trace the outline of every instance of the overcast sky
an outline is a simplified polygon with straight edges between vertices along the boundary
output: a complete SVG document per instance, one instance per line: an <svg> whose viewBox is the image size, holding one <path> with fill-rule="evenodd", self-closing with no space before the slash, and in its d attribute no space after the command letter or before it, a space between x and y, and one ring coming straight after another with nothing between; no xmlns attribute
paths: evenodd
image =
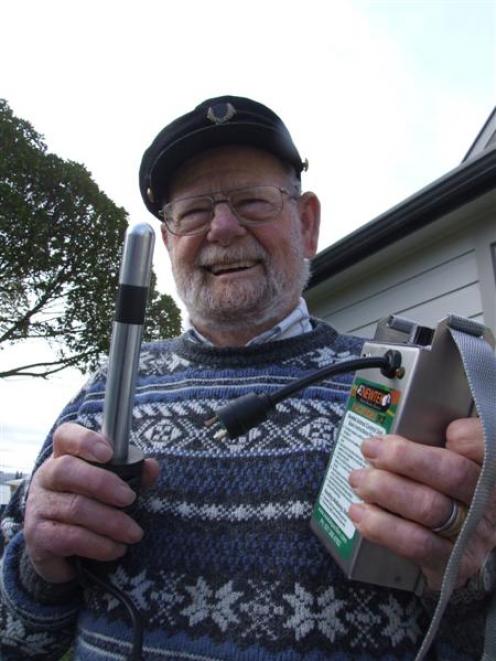
<svg viewBox="0 0 496 661"><path fill-rule="evenodd" d="M6 99L16 115L28 120L44 135L50 152L85 164L100 187L119 205L127 208L131 222L154 221L141 202L136 178L142 153L162 126L207 98L222 94L248 95L272 107L284 119L302 156L311 163L303 185L319 194L324 209L320 251L458 165L496 103L496 2L489 0L372 1L356 0L252 0L248 4L234 1L98 0L18 0L0 4L0 96ZM36 452L58 412L85 379L76 371L47 380L7 379L0 381L0 468L30 469ZM164 249L156 247L155 266L161 290L175 295ZM27 348L0 353L4 365L15 362Z"/></svg>

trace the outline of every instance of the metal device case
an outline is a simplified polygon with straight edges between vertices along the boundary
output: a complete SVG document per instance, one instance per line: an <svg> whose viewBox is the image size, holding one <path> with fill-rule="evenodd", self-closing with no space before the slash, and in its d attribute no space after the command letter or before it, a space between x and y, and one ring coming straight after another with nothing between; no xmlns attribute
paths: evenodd
<svg viewBox="0 0 496 661"><path fill-rule="evenodd" d="M418 568L411 562L394 554L386 548L370 542L361 536L347 515L347 510L352 503L360 501L347 482L350 470L367 467L367 463L361 453L360 444L367 437L394 433L420 443L443 446L447 426L454 419L470 416L473 404L462 361L448 328L449 319L442 320L434 331L397 317L391 317L379 323L374 340L364 343L363 356L381 355L393 347L402 353L402 369L401 378L388 379L378 369L357 371L336 443L311 519L311 527L349 578L378 585L418 592L422 590L422 578ZM482 327L485 340L493 346L494 340L489 330Z"/></svg>

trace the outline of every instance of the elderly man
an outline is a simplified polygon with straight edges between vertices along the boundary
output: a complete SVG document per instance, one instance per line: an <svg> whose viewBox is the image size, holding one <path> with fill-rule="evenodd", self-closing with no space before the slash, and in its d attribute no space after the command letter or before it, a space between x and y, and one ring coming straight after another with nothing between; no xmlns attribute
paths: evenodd
<svg viewBox="0 0 496 661"><path fill-rule="evenodd" d="M138 496L115 475L98 466L111 458L111 447L100 433L106 370L100 371L64 410L40 455L25 503L21 497L14 501L5 524L9 539L2 568L2 658L54 659L72 644L78 659L118 659L130 654L132 632L126 611L116 598L97 585L79 586L71 556L103 561L107 581L128 595L144 621L143 658L256 660L339 659L412 659L421 641L453 542L432 530L448 519L454 502L470 503L484 453L478 421L458 420L446 430L445 447L427 447L396 436L367 440L362 448L371 468L351 473L350 482L364 503L350 507L350 516L363 535L416 562L425 577L426 589L422 596L347 580L309 527L309 520L345 405L351 377L339 377L310 388L282 403L268 421L235 440L216 438L205 423L225 402L248 392L267 392L313 369L359 354L364 340L342 336L325 323L310 317L301 295L308 277L308 261L316 252L320 215L318 197L300 191L300 174L305 167L284 124L269 108L246 98L224 97L206 101L162 130L143 157L139 182L146 206L159 219L180 296L188 309L190 329L179 338L144 346L133 414L133 440L147 455L143 471L144 490ZM462 562L456 593L432 649L432 658L461 660L480 657L484 610L489 597L480 579L481 566L496 542L493 510L483 520ZM134 501L132 515L122 510Z"/></svg>

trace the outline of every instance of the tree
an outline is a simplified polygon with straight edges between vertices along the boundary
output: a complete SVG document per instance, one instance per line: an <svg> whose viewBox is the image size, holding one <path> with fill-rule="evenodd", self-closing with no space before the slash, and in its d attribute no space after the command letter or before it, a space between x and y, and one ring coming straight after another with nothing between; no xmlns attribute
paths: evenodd
<svg viewBox="0 0 496 661"><path fill-rule="evenodd" d="M121 250L127 223L127 213L122 207L118 207L100 190L84 166L49 153L41 135L26 121L15 116L5 100L0 99L0 349L33 338L43 338L56 348L57 357L52 361L29 361L24 365L0 372L0 377L23 375L43 377L71 366L87 371L94 368L108 351L117 290ZM176 335L180 329L180 313L172 298L158 293L153 274L144 339Z"/></svg>

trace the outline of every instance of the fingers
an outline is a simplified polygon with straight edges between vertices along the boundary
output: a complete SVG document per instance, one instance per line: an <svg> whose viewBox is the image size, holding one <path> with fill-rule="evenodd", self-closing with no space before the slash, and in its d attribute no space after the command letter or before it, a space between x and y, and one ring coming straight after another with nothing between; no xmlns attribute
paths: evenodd
<svg viewBox="0 0 496 661"><path fill-rule="evenodd" d="M126 553L127 546L102 535L97 534L87 529L50 520L40 520L33 530L25 532L27 549L36 572L48 582L60 583L71 580L76 574L74 565L68 558L76 556L107 562L118 559ZM30 545L29 540L32 535L35 535L36 543Z"/></svg>
<svg viewBox="0 0 496 661"><path fill-rule="evenodd" d="M447 447L430 447L393 435L364 440L361 451L370 464L370 468L351 472L349 480L352 488L364 502L352 505L348 514L361 534L370 541L382 545L415 563L420 567L432 589L439 589L446 564L453 545L451 540L443 538L432 530L446 522L452 510L453 499L469 506L479 475L483 452L483 446L480 422L476 419L458 420L447 429ZM492 543L487 534L489 516L487 512L463 557L459 577L460 586L480 567L480 560Z"/></svg>
<svg viewBox="0 0 496 661"><path fill-rule="evenodd" d="M113 473L103 468L88 463L77 457L67 455L63 455L46 462L38 472L38 483L45 490L55 492L67 492L87 496L116 507L125 507L131 504L136 498L136 494L126 483Z"/></svg>
<svg viewBox="0 0 496 661"><path fill-rule="evenodd" d="M444 448L427 446L422 444L413 442L398 436L390 435L382 437L365 440L362 446L362 451L366 459L376 468L401 475L444 494L449 497L457 499L466 504L470 503L480 470L480 466L469 458Z"/></svg>
<svg viewBox="0 0 496 661"><path fill-rule="evenodd" d="M100 433L85 428L75 423L64 423L56 429L53 439L53 456L56 458L65 455L75 456L90 462L105 463L111 460L113 452L110 442ZM153 485L159 473L159 466L157 461L153 459L145 459L142 478L144 486L148 488Z"/></svg>
<svg viewBox="0 0 496 661"><path fill-rule="evenodd" d="M84 496L70 493L64 493L48 497L38 511L40 518L58 523L85 529L95 534L107 537L113 540L124 544L135 543L141 540L144 530L128 515L124 511L107 506Z"/></svg>
<svg viewBox="0 0 496 661"><path fill-rule="evenodd" d="M28 495L24 528L26 547L36 571L48 581L62 582L74 577L74 567L65 559L72 555L106 561L113 560L125 554L126 545L140 541L143 535L143 529L119 508L128 507L136 498L136 494L124 481L111 471L97 465L93 462L106 462L112 457L112 449L108 441L100 434L71 423L67 423L58 428L54 435L53 454L34 474ZM159 470L158 463L153 459L146 459L143 463L142 479L144 487L150 487L156 480Z"/></svg>
<svg viewBox="0 0 496 661"><path fill-rule="evenodd" d="M144 489L152 487L159 475L160 469L158 462L154 459L147 458L144 462L143 468L142 479L142 485Z"/></svg>
<svg viewBox="0 0 496 661"><path fill-rule="evenodd" d="M398 475L381 470L365 469L350 472L349 481L350 485L358 496L364 501L375 504L388 511L420 524L430 529L441 525L450 517L453 500L435 490Z"/></svg>
<svg viewBox="0 0 496 661"><path fill-rule="evenodd" d="M386 547L394 553L407 558L416 564L433 572L439 572L443 571L452 549L452 543L436 535L424 527L398 517L370 504L355 504L350 507L349 513L350 517L359 531L363 535L370 541Z"/></svg>
<svg viewBox="0 0 496 661"><path fill-rule="evenodd" d="M60 491L66 490L69 483L79 493L96 496L100 493L101 501L121 507L129 505L134 499L119 478L109 478L109 472L96 473L85 468L83 462L73 463L67 457L77 457L88 462L106 463L112 458L112 448L110 443L103 435L73 423L65 423L55 430L53 441L53 457L57 459L66 458L55 466L50 466L50 470L42 472L45 487ZM153 485L159 475L159 466L157 461L153 459L145 459L143 466L142 479L142 486L147 489Z"/></svg>
<svg viewBox="0 0 496 661"><path fill-rule="evenodd" d="M126 544L135 543L141 539L143 531L129 516L114 506L128 504L134 500L135 493L115 475L75 457L65 456L57 459L51 458L37 472L32 482L27 501L24 528L26 547L35 570L46 580L53 582L62 582L70 579L74 574L74 568L64 559L68 556L75 555L100 560L110 561L124 555ZM59 492L50 487L54 484L65 489ZM125 490L123 498L119 496L121 484ZM112 490L112 482L118 482L117 490ZM55 481L49 481L52 473L56 476ZM103 503L101 499L107 499L109 504ZM104 489L97 487L103 483Z"/></svg>
<svg viewBox="0 0 496 661"><path fill-rule="evenodd" d="M140 541L144 531L125 513L82 496L66 493L49 496L39 503L35 514L26 521L25 528L26 543L35 569L48 580L59 582L70 579L73 568L67 563L59 560L74 555L102 561L110 561L122 556L126 550L126 545Z"/></svg>
<svg viewBox="0 0 496 661"><path fill-rule="evenodd" d="M420 524L406 520L369 503L359 503L350 506L348 514L358 530L367 540L385 547L394 553L405 558L419 567L427 581L428 588L437 591L441 589L444 573L453 545L451 541L441 537ZM488 543L487 535L476 534L461 560L456 587L464 586L467 580L478 571L489 550L494 549L494 540Z"/></svg>
<svg viewBox="0 0 496 661"><path fill-rule="evenodd" d="M74 423L64 423L55 430L53 438L53 457L59 457L65 455L70 455L84 459L87 461L104 463L110 460L112 456L112 447L106 438L101 434L83 427Z"/></svg>
<svg viewBox="0 0 496 661"><path fill-rule="evenodd" d="M127 549L126 544L118 543L108 537L94 533L90 530L54 521L44 520L37 529L39 540L37 546L37 553L43 557L47 554L65 558L75 555L101 561L111 561L124 555ZM34 560L36 561L36 554Z"/></svg>
<svg viewBox="0 0 496 661"><path fill-rule="evenodd" d="M477 418L468 418L454 421L448 427L446 433L446 448L477 463L482 466L484 454L484 445L481 421Z"/></svg>

